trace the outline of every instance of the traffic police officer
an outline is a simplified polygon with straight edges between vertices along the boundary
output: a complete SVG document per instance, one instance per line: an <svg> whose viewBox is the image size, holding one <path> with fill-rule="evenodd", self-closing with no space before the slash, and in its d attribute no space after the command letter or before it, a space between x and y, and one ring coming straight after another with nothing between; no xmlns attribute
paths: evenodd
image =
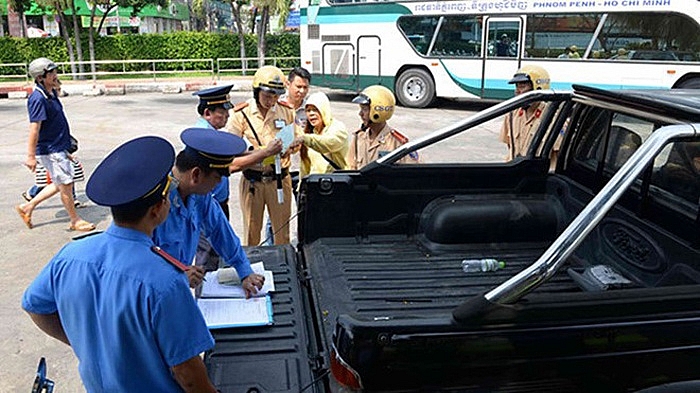
<svg viewBox="0 0 700 393"><path fill-rule="evenodd" d="M533 137L536 132L547 104L543 102L536 102L524 108L521 108L506 114L501 130L500 136L500 140L507 145L509 151L507 160L511 160L519 156L523 156L526 154ZM513 77L508 83L515 84L515 96L533 90L550 89L550 79L549 75L545 69L536 65L527 65L518 70Z"/></svg>
<svg viewBox="0 0 700 393"><path fill-rule="evenodd" d="M392 117L395 106L395 97L389 89L380 85L374 85L366 88L356 97L351 101L360 105L359 115L362 122L361 128L356 133L349 147L347 162L351 169L360 169L371 162L377 160L398 147L408 142L408 138L398 131L389 126L386 122ZM417 152L413 152L399 161L401 163L415 163L419 161Z"/></svg>
<svg viewBox="0 0 700 393"><path fill-rule="evenodd" d="M167 392L184 391L185 387L204 392L215 392L199 354L212 348L214 341L190 292L185 274L155 252L156 248L151 238L152 230L168 217L169 202L167 195L172 184L168 174L173 164L174 150L168 142L159 137L141 137L123 144L106 157L95 170L86 187L86 195L97 204L110 207L114 220L106 231L68 244L51 260L25 292L21 305L42 331L72 347L78 359L81 378L88 392L114 391L131 392Z"/></svg>
<svg viewBox="0 0 700 393"><path fill-rule="evenodd" d="M192 93L200 99L196 110L200 116L193 127L223 130L229 118L229 111L233 106L230 101L229 93L233 85L228 85L208 88ZM266 150L244 152L241 156L235 157L230 169L233 172L262 161L266 157L278 153L282 147L281 141L276 141L267 146ZM199 266L204 266L206 271L216 270L220 263L220 257L212 248L202 233L198 244L195 263ZM222 176L221 182L213 189L212 193L229 221L230 217L228 202L229 198L229 176Z"/></svg>
<svg viewBox="0 0 700 393"><path fill-rule="evenodd" d="M260 241L264 211L266 206L272 222L275 244L286 244L290 242L289 221L291 214L292 185L289 174L290 158L286 155L281 160L283 203L278 203L275 168L267 161L243 171L243 176L240 183L240 200L243 217L244 231L244 242L248 245L258 245ZM241 110L234 112L227 125L227 130L246 139L253 149L262 149L273 141L282 128L294 122L294 114L293 110L279 103L278 99L285 91L285 79L281 70L272 66L264 66L256 71L253 80L253 98L246 101Z"/></svg>
<svg viewBox="0 0 700 393"><path fill-rule="evenodd" d="M181 140L187 147L177 155L173 175L179 185L168 193L171 204L169 218L154 231L154 242L167 252L186 265L190 265L194 259L200 232L204 233L207 239L226 264L234 267L242 281L242 285L248 296L255 294L264 284L264 276L252 272L249 260L242 248L239 240L225 216L212 197L211 191L219 183L222 176L230 176L229 167L235 155L244 151L245 143L242 139L229 133L199 128L191 128L182 131ZM203 269L194 267L187 270L191 287L198 286L203 277Z"/></svg>

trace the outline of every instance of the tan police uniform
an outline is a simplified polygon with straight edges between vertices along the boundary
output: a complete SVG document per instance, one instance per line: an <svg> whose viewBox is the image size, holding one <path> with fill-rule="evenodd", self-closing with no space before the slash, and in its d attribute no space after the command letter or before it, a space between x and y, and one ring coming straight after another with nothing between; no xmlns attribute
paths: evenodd
<svg viewBox="0 0 700 393"><path fill-rule="evenodd" d="M371 162L380 158L402 145L408 142L408 138L396 130L391 127L387 123L374 139L370 139L369 130L365 131L360 130L354 133L355 136L350 145L347 162L351 169L360 169ZM407 163L417 163L419 160L417 153L412 153L397 162L404 164Z"/></svg>
<svg viewBox="0 0 700 393"><path fill-rule="evenodd" d="M284 200L283 204L279 204L277 198L277 187L275 173L273 166L269 164L258 164L243 171L239 189L244 228L243 241L247 245L256 245L260 244L264 210L267 206L272 224L276 244L286 244L290 243L289 222L291 214L292 192L291 179L289 175L290 159L286 157L281 160L283 180L283 188ZM260 149L266 146L276 138L276 134L285 126L294 122L294 111L280 104L276 104L268 110L265 116L259 111L255 98L247 100L248 106L240 111L232 113L226 126L227 130L244 138L255 149ZM244 113L250 121L260 139L259 143L245 118Z"/></svg>
<svg viewBox="0 0 700 393"><path fill-rule="evenodd" d="M507 160L511 160L519 156L524 156L527 152L528 148L544 114L547 104L541 101L532 111L520 109L510 112L506 115L501 129L500 140L508 146L509 150Z"/></svg>

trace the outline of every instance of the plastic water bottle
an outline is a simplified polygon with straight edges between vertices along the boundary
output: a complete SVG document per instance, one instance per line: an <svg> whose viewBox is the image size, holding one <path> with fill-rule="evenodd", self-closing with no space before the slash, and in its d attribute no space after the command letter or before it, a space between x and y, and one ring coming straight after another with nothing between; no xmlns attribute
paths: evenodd
<svg viewBox="0 0 700 393"><path fill-rule="evenodd" d="M505 262L490 258L481 259L462 260L462 270L467 273L472 273L494 271L501 269L505 267Z"/></svg>

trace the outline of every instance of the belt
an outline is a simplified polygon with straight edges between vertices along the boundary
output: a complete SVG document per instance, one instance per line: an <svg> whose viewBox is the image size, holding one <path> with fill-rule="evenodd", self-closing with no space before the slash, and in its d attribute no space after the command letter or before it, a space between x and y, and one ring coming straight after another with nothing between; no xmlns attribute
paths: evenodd
<svg viewBox="0 0 700 393"><path fill-rule="evenodd" d="M272 181L276 179L276 175L274 171L267 172L263 172L254 170L244 170L242 173L245 178L250 181L258 181L267 182ZM289 168L283 168L281 172L282 179L289 175Z"/></svg>

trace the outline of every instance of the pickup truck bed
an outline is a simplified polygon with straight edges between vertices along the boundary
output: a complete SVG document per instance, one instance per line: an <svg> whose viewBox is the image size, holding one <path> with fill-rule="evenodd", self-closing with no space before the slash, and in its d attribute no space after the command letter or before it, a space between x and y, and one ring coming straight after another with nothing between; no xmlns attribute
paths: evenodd
<svg viewBox="0 0 700 393"><path fill-rule="evenodd" d="M700 355L700 265L699 210L700 184L691 160L677 155L698 143L699 101L695 92L638 92L610 93L578 86L574 93L534 92L488 110L429 139L410 143L360 170L308 176L302 181L299 204L298 246L248 248L251 261L263 260L273 272L278 291L272 295L275 323L269 327L215 330L216 347L204 358L213 381L225 392L626 392L681 381L700 381L696 363ZM410 149L424 147L539 99L551 102L528 155L508 163L392 164ZM505 268L494 272L463 273L462 259L493 258L506 262ZM600 266L628 281L591 280L590 268ZM566 127L556 169L550 173L549 150ZM671 142L663 152L650 150Z"/></svg>
<svg viewBox="0 0 700 393"><path fill-rule="evenodd" d="M420 317L449 315L453 309L470 297L484 292L500 284L528 266L544 251L544 247L531 246L504 250L488 254L460 251L448 251L435 255L417 240L388 236L358 244L355 239L320 239L309 246L305 251L312 259L308 261L316 289L320 293L319 305L331 321L339 315L351 313L361 318L401 317L422 316ZM464 273L461 269L462 259L492 257L506 262L506 268L494 272L478 273ZM541 293L580 292L579 288L565 272L560 272L537 290Z"/></svg>
<svg viewBox="0 0 700 393"><path fill-rule="evenodd" d="M624 203L614 207L553 276L514 305L489 305L464 321L454 321L453 310L466 301L478 298L532 264L592 198L592 192L553 174L540 186L528 186L529 193L449 195L433 199L419 214L416 235L372 235L351 237L319 238L302 247L317 315L323 315L320 341L333 344L335 351L362 376L364 391L434 391L436 386L450 386L449 391L488 391L626 391L628 386L648 386L652 380L683 380L695 372L680 359L690 359L699 354L692 326L700 320L700 313L694 305L700 298L693 284L700 283L698 253L691 247L676 246L672 256L661 251L672 236L626 208ZM587 266L607 264L631 281L627 287L593 292L574 279L571 271L582 273ZM461 271L461 260L488 257L506 261L505 270L468 274Z"/></svg>

